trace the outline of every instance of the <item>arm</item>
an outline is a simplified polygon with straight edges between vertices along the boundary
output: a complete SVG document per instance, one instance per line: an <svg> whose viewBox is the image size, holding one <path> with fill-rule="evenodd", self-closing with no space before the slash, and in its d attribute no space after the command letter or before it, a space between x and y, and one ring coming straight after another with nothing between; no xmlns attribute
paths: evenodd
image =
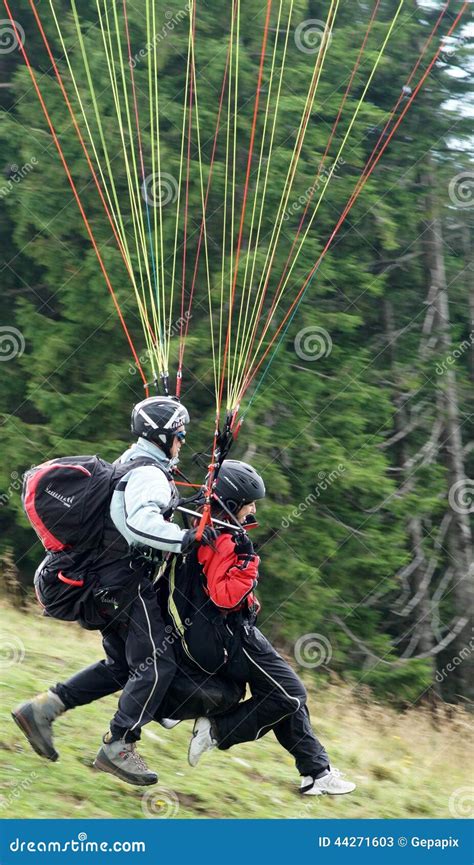
<svg viewBox="0 0 474 865"><path fill-rule="evenodd" d="M124 512L127 530L133 537L133 543L149 546L169 552L181 552L181 544L185 531L176 524L166 521L161 514L168 509L171 499L171 492L169 483L165 475L157 466L141 466L132 471L127 481L124 493Z"/></svg>
<svg viewBox="0 0 474 865"><path fill-rule="evenodd" d="M258 579L258 573L259 557L255 555L237 555L233 538L229 534L225 533L219 536L216 542L217 552L208 547L199 547L198 558L203 567L210 598L216 606L229 610L238 606L255 587Z"/></svg>

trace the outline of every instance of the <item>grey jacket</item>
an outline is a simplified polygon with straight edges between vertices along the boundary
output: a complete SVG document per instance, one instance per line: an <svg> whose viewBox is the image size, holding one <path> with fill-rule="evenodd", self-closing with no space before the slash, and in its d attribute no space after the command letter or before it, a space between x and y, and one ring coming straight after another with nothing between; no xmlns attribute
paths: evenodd
<svg viewBox="0 0 474 865"><path fill-rule="evenodd" d="M170 462L161 449L145 439L140 438L119 459L120 464L130 462L130 471L122 478L121 487L126 483L125 489L115 490L112 496L110 507L110 515L114 524L130 546L150 546L164 551L177 553L181 551L181 544L185 531L177 525L164 519L163 515L173 503L173 491L169 481L159 465L168 471ZM158 465L140 466L133 468L133 461L144 456L152 457Z"/></svg>

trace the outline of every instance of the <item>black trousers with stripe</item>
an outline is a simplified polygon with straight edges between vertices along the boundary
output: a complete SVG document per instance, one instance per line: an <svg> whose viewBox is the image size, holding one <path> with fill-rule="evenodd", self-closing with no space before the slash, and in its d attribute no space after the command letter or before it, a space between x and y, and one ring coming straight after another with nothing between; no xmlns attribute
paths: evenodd
<svg viewBox="0 0 474 865"><path fill-rule="evenodd" d="M293 670L255 626L243 624L236 627L233 633L230 655L226 675L238 681L244 681L248 683L252 696L229 711L214 719L214 728L217 736L219 749L225 750L237 744L259 739L272 729L280 744L294 757L297 768L301 775L315 776L329 767L329 758L324 748L313 732L306 703L307 695L304 685Z"/></svg>
<svg viewBox="0 0 474 865"><path fill-rule="evenodd" d="M101 629L106 659L83 669L66 681L58 684L53 688L68 709L87 704L122 689L116 713L109 726L114 737L134 741L140 738L142 726L160 716L159 710L176 673L175 637L165 623L152 585L147 578L128 570L111 568L100 572L99 586L108 589L109 609L107 624ZM119 601L116 608L114 601Z"/></svg>
<svg viewBox="0 0 474 865"><path fill-rule="evenodd" d="M95 611L89 610L99 622L105 616L108 620L101 629L105 658L81 670L70 678L52 688L60 697L68 709L88 704L123 689L117 711L111 722L111 729L116 738L139 739L141 727L152 720L158 721L164 717L183 720L205 715L213 716L229 709L242 698L242 685L216 676L209 676L188 660L181 648L180 642L168 620L165 622L155 589L144 574L135 574L119 560L113 566L101 568L99 572L99 587L108 590L105 599L97 602Z"/></svg>

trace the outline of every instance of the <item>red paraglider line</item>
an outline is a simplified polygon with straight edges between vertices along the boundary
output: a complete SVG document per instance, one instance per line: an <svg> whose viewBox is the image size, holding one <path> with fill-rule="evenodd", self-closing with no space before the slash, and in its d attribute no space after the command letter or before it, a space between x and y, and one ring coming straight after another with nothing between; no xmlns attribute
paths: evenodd
<svg viewBox="0 0 474 865"><path fill-rule="evenodd" d="M104 195L89 153L78 124L60 73L51 50L50 44L43 27L35 6L33 0L29 0L30 6L32 10L39 30L66 104L84 153L103 206L110 224L121 255L130 278L134 278L130 267L122 241L117 232L113 217ZM147 319L147 327L154 342L156 342L156 337Z"/></svg>
<svg viewBox="0 0 474 865"><path fill-rule="evenodd" d="M282 321L279 325L264 353L252 372L251 376L248 376L243 385L238 398L240 400L253 380L274 343L306 288L309 282L319 266L324 256L331 245L339 229L368 179L387 147L390 141L432 69L442 50L441 44L436 52L386 139L378 154L373 159L372 163L368 169L372 155L347 204L318 259L312 268ZM456 27L469 4L465 2L446 35L449 37ZM427 46L431 40L431 36L423 49L419 60L415 67L417 68ZM382 133L376 146L374 153L384 133ZM433 34L438 26L439 19L433 30ZM413 71L409 79L412 80ZM445 6L443 13L447 10Z"/></svg>
<svg viewBox="0 0 474 865"><path fill-rule="evenodd" d="M266 47L269 29L272 0L267 0L267 7L261 51L253 115L252 122L242 206L234 270L229 316L223 360L221 378L216 409L216 428L213 442L211 463L209 469L206 491L206 501L197 531L197 540L201 539L205 526L211 523L211 513L210 498L212 486L216 471L215 458L219 428L220 413L225 377L225 368L230 339L232 313L238 272L238 268L249 185L253 151L256 129Z"/></svg>
<svg viewBox="0 0 474 865"><path fill-rule="evenodd" d="M143 153L142 138L140 129L138 103L135 83L134 68L130 36L126 0L123 0L123 4L124 20L128 54L134 111L137 134L137 141L141 172L145 191L145 183L146 179L144 158ZM148 227L150 238L150 250L152 262L153 274L155 282L155 290L157 282L157 274L156 269L158 265L154 258L152 246L151 230L148 204L145 199ZM154 343L156 345L158 341L157 337L152 328L146 314L146 325Z"/></svg>
<svg viewBox="0 0 474 865"><path fill-rule="evenodd" d="M256 92L252 122L245 180L241 215L236 253L228 323L222 368L221 380L217 404L217 414L219 418L224 386L226 360L229 347L232 316L238 272L241 247L251 168L259 105L265 58L266 47L270 22L272 0L267 0L266 15L261 50Z"/></svg>
<svg viewBox="0 0 474 865"><path fill-rule="evenodd" d="M450 0L447 1L441 12L429 36L426 41L411 73L404 86L405 89L410 85L416 72L419 67L424 55L434 36L449 6ZM395 105L390 113L389 117L377 141L363 173L362 178L375 157L378 148L405 95L403 87ZM358 182L360 182L361 177Z"/></svg>
<svg viewBox="0 0 474 865"><path fill-rule="evenodd" d="M275 293L267 318L267 322L271 319L282 283L287 272L290 261L305 220L307 212L313 199L316 184L330 148L333 139L346 101L349 93L356 73L363 55L368 38L370 34L381 0L377 0L366 32L347 86L340 105L339 110L331 131L323 156L321 160L302 216ZM265 297L269 282L269 278L267 278L259 303L258 313L255 318L255 326L248 353L248 360L244 369L244 381L249 369L253 348L257 334L258 324Z"/></svg>
<svg viewBox="0 0 474 865"><path fill-rule="evenodd" d="M132 340L102 258L101 254L82 204L55 130L37 82L35 74L29 60L7 0L3 1L15 34L19 48L24 60L50 130L80 212L110 293L133 356L148 395L147 382Z"/></svg>
<svg viewBox="0 0 474 865"><path fill-rule="evenodd" d="M193 78L193 73L194 69L192 63L191 55L194 50L195 24L195 4L193 4L192 22L191 27L192 50L189 51L189 95L188 118L187 162L186 167L185 196L184 228L183 245L182 272L181 299L180 336L180 343L178 357L178 368L176 382L176 393L179 398L181 393L182 375L182 353L184 352L183 341L184 316L185 298L186 267L187 251L189 197L191 154L192 118L193 97L194 93Z"/></svg>
<svg viewBox="0 0 474 865"><path fill-rule="evenodd" d="M125 252L121 241L118 235L107 203L103 195L97 176L75 116L61 77L59 70L55 61L46 35L34 4L33 0L29 0L30 6L32 10L49 58L60 87L67 106L75 129L78 136L85 155L95 183L118 245L125 263L128 269L128 262L126 261Z"/></svg>
<svg viewBox="0 0 474 865"><path fill-rule="evenodd" d="M208 201L213 173L213 169L217 147L218 136L220 129L220 123L226 86L230 56L230 40L229 43L223 80L219 101L215 132L214 136L205 198L195 261L187 313L184 313L184 294L182 305L182 320L186 318L185 327L182 322L181 327L178 368L177 377L177 394L178 392L178 382L181 387L183 363L192 305L197 277L199 261L203 238ZM236 0L234 0L234 8L233 15L235 19L236 7Z"/></svg>

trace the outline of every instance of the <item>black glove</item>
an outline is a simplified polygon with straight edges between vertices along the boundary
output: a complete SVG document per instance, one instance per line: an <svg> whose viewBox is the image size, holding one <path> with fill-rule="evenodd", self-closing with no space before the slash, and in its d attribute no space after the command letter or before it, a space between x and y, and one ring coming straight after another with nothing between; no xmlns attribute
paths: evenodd
<svg viewBox="0 0 474 865"><path fill-rule="evenodd" d="M254 548L251 540L246 532L242 530L236 533L234 537L235 547L235 551L237 555L242 556L242 555L247 556L254 555Z"/></svg>
<svg viewBox="0 0 474 865"><path fill-rule="evenodd" d="M214 543L218 536L216 530L211 526L207 525L204 529L200 540L197 539L198 527L186 531L181 542L181 553L186 554L201 544L209 546L213 549L215 549L215 543Z"/></svg>

